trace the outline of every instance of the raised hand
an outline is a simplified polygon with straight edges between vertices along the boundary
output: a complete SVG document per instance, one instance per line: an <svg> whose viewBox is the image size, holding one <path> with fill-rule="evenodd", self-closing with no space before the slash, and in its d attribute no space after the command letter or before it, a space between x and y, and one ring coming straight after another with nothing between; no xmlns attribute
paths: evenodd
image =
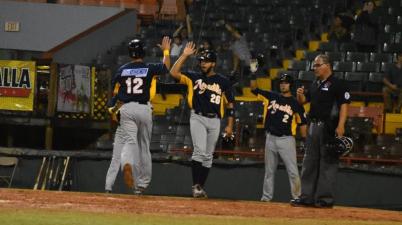
<svg viewBox="0 0 402 225"><path fill-rule="evenodd" d="M187 43L184 49L182 54L186 56L189 56L195 53L196 51L196 46L194 42L191 41Z"/></svg>
<svg viewBox="0 0 402 225"><path fill-rule="evenodd" d="M296 93L298 94L296 95L304 95L305 92L304 87L305 86L301 86L301 87L297 89Z"/></svg>
<svg viewBox="0 0 402 225"><path fill-rule="evenodd" d="M166 50L170 50L171 46L171 40L168 36L164 36L162 40L162 43L157 45L161 48L162 51Z"/></svg>

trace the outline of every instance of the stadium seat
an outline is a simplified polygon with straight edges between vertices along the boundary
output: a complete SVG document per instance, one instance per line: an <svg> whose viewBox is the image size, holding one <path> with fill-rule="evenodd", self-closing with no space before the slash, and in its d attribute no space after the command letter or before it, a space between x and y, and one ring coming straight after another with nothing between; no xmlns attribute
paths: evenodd
<svg viewBox="0 0 402 225"><path fill-rule="evenodd" d="M303 86L306 88L304 89L309 89L312 83L316 78L316 76L314 72L312 71L300 71L298 75L298 80L297 78L296 85L298 87Z"/></svg>
<svg viewBox="0 0 402 225"><path fill-rule="evenodd" d="M382 92L383 84L383 80L384 74L382 73L374 72L370 72L369 74L368 83L367 81L366 91L371 92L378 92L378 93Z"/></svg>
<svg viewBox="0 0 402 225"><path fill-rule="evenodd" d="M344 61L361 62L367 62L368 60L368 55L367 53L357 52L347 52L346 55L346 60Z"/></svg>
<svg viewBox="0 0 402 225"><path fill-rule="evenodd" d="M344 80L344 72L333 72L333 75L337 78L342 80L343 78Z"/></svg>
<svg viewBox="0 0 402 225"><path fill-rule="evenodd" d="M318 51L306 51L304 54L304 58L309 61L311 62L312 61L316 58L317 54L318 55L322 53Z"/></svg>
<svg viewBox="0 0 402 225"><path fill-rule="evenodd" d="M364 83L366 80L367 82L367 73L355 72L346 72L345 75L345 80L348 81L347 83L351 92L359 92L363 91Z"/></svg>
<svg viewBox="0 0 402 225"><path fill-rule="evenodd" d="M337 72L339 71L340 72L353 72L355 71L356 63L354 62L334 62L333 65L333 70Z"/></svg>
<svg viewBox="0 0 402 225"><path fill-rule="evenodd" d="M309 69L310 63L309 61L301 60L302 61L296 60L292 60L288 68L290 70L305 71Z"/></svg>
<svg viewBox="0 0 402 225"><path fill-rule="evenodd" d="M393 158L402 159L402 143L393 143L389 148L389 154L391 158Z"/></svg>
<svg viewBox="0 0 402 225"><path fill-rule="evenodd" d="M356 69L357 72L379 72L380 68L380 64L379 63L361 62L357 62Z"/></svg>
<svg viewBox="0 0 402 225"><path fill-rule="evenodd" d="M402 52L402 45L399 43L384 43L383 46L383 51L389 53L395 53Z"/></svg>
<svg viewBox="0 0 402 225"><path fill-rule="evenodd" d="M388 71L390 67L394 65L394 63L387 63L383 62L382 64L381 62L381 67L380 71L383 72L387 72Z"/></svg>
<svg viewBox="0 0 402 225"><path fill-rule="evenodd" d="M376 53L372 52L371 54L370 52L370 60L371 62L375 62L382 63L382 62L391 63L392 61L392 54L386 53Z"/></svg>
<svg viewBox="0 0 402 225"><path fill-rule="evenodd" d="M330 62L340 61L344 61L345 55L345 53L343 52L328 52L324 53L329 57Z"/></svg>
<svg viewBox="0 0 402 225"><path fill-rule="evenodd" d="M329 51L333 52L338 50L338 48L335 42L320 42L318 49L318 51Z"/></svg>
<svg viewBox="0 0 402 225"><path fill-rule="evenodd" d="M300 71L298 75L298 80L308 81L312 81L316 79L316 76L314 72L312 71Z"/></svg>
<svg viewBox="0 0 402 225"><path fill-rule="evenodd" d="M349 42L347 43L341 43L339 47L339 51L346 52L353 52L357 50L356 46L353 42Z"/></svg>

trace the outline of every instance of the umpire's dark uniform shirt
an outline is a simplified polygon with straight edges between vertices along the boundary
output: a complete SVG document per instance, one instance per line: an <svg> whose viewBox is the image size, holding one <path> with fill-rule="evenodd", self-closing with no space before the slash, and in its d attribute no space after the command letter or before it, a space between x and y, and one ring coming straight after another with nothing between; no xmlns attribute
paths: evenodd
<svg viewBox="0 0 402 225"><path fill-rule="evenodd" d="M318 80L314 81L310 88L309 92L306 93L306 97L307 101L311 103L310 108L309 118L313 120L317 120L325 122L331 119L339 117L339 107L343 104L350 103L350 94L348 91L347 85L344 81L337 79L335 76L331 75L324 81Z"/></svg>

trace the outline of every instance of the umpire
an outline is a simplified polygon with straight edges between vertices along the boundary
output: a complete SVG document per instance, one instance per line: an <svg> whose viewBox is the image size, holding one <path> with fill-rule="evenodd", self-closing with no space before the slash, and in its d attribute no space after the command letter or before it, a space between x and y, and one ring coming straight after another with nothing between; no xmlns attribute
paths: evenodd
<svg viewBox="0 0 402 225"><path fill-rule="evenodd" d="M338 165L338 159L334 157L324 148L329 139L338 136L343 136L345 131L345 122L347 117L348 105L350 102L350 95L344 82L333 76L329 59L327 55L320 54L315 58L313 66L317 78L312 84L309 90L306 93L303 87L297 89L297 100L302 104L309 102L311 103L309 116L310 120L306 143L306 150L303 162L301 176L301 194L299 198L291 200L291 206L314 206L320 208L332 208L334 204L334 189L336 176Z"/></svg>

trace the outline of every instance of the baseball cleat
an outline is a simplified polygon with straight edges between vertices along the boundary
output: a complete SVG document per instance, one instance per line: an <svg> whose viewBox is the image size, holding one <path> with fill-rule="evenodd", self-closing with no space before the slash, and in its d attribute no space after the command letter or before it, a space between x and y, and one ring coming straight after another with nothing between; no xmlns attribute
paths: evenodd
<svg viewBox="0 0 402 225"><path fill-rule="evenodd" d="M145 188L141 187L137 187L133 189L134 196L135 195L143 195L143 194L145 190Z"/></svg>
<svg viewBox="0 0 402 225"><path fill-rule="evenodd" d="M292 199L290 202L291 206L298 207L310 207L314 206L314 204L306 201L305 199L299 198L295 198L297 199Z"/></svg>
<svg viewBox="0 0 402 225"><path fill-rule="evenodd" d="M194 198L207 198L207 194L206 193L199 184L195 184L197 185L192 186L192 193Z"/></svg>

